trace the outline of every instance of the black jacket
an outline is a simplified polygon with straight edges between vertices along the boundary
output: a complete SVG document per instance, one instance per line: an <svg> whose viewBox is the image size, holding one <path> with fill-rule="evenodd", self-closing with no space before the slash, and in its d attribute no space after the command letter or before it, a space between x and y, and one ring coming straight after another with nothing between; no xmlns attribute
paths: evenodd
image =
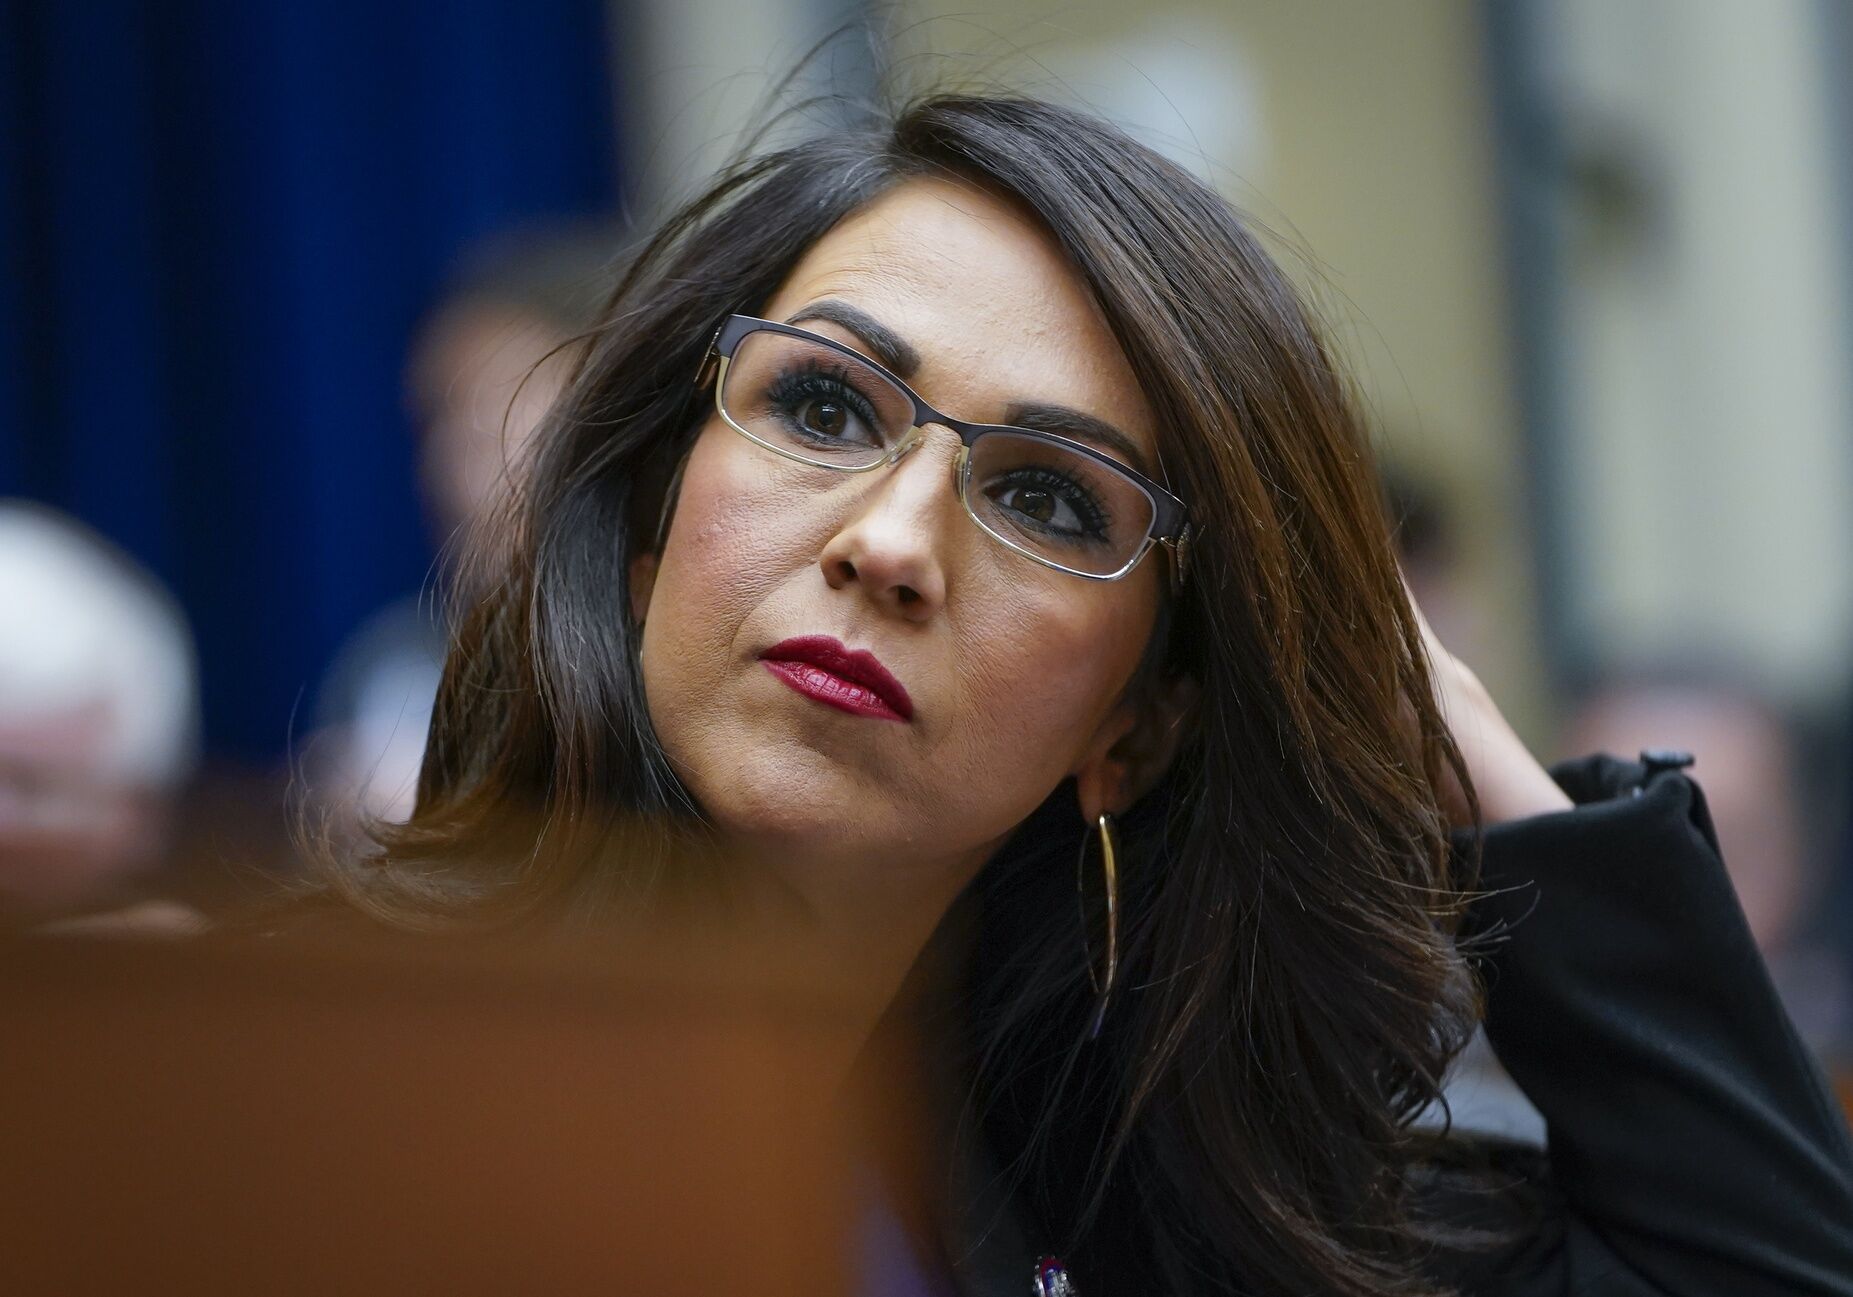
<svg viewBox="0 0 1853 1297"><path fill-rule="evenodd" d="M1644 780L1640 764L1595 756L1554 767L1551 774L1578 805L1575 809L1495 826L1486 835L1481 886L1496 890L1473 907L1472 929L1509 924L1510 934L1490 957L1486 1030L1497 1055L1548 1123L1547 1215L1542 1228L1519 1250L1459 1267L1452 1275L1465 1291L1493 1297L1844 1297L1853 1293L1853 1142L1823 1076L1779 1002L1729 882L1700 786L1674 770L1658 771Z"/></svg>
<svg viewBox="0 0 1853 1297"><path fill-rule="evenodd" d="M1492 1254L1436 1256L1433 1273L1480 1297L1853 1297L1853 1140L1818 1067L1778 1000L1724 868L1700 786L1678 771L1596 756L1561 764L1550 771L1576 808L1497 825L1485 833L1480 886L1490 893L1472 905L1465 932L1501 933L1486 953L1487 1034L1499 1058L1548 1123L1548 1151L1506 1150L1536 1192L1524 1196L1535 1216L1521 1243ZM993 1225L959 1278L966 1297L1028 1294L1036 1250L1010 1218L979 1205ZM1437 1192L1428 1206L1446 1223L1494 1223L1483 1198ZM1155 1297L1155 1291L1095 1292L1077 1275L1081 1297Z"/></svg>

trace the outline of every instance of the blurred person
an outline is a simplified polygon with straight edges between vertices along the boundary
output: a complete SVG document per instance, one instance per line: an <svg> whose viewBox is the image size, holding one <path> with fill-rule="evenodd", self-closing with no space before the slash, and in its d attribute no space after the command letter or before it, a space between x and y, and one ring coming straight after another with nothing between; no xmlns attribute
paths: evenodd
<svg viewBox="0 0 1853 1297"><path fill-rule="evenodd" d="M669 221L629 269L464 585L410 817L327 859L312 913L349 913L407 931L523 931L694 911L820 950L869 1007L868 1041L899 1017L922 1029L927 1070L954 1078L932 1172L887 1180L878 1290L1059 1293L1316 1292L1354 1297L1853 1293L1853 1147L1774 992L1730 889L1701 788L1674 765L1592 756L1544 769L1467 667L1436 638L1402 584L1350 389L1290 283L1225 199L1105 121L1029 98L945 94L742 163ZM1411 1129L1479 1021L1550 1125L1547 1151Z"/></svg>
<svg viewBox="0 0 1853 1297"><path fill-rule="evenodd" d="M1694 771L1703 781L1723 855L1747 922L1803 1034L1823 1048L1843 1038L1847 1027L1848 995L1837 957L1817 922L1829 878L1819 846L1811 842L1795 734L1778 708L1726 673L1669 670L1643 671L1596 686L1573 709L1559 738L1561 751L1677 749L1699 754Z"/></svg>
<svg viewBox="0 0 1853 1297"><path fill-rule="evenodd" d="M451 545L504 486L538 422L557 396L573 361L567 344L587 327L604 289L600 274L612 242L603 233L522 234L478 248L420 324L409 347L405 375L406 405L418 437L420 498L434 543L441 552ZM342 645L319 691L317 735L311 745L314 794L345 822L367 817L403 819L409 811L445 646L436 593L400 600L372 616Z"/></svg>
<svg viewBox="0 0 1853 1297"><path fill-rule="evenodd" d="M10 920L36 923L115 911L110 921L157 928L190 926L186 908L148 897L168 845L174 803L193 771L198 757L198 696L193 642L181 610L155 579L101 537L49 508L18 500L0 500L0 908Z"/></svg>

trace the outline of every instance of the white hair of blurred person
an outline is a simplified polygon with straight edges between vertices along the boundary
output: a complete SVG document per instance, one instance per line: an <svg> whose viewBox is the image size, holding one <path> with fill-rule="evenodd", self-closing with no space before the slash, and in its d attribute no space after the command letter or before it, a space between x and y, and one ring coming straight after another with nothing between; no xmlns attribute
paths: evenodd
<svg viewBox="0 0 1853 1297"><path fill-rule="evenodd" d="M162 859L173 800L196 768L200 740L196 658L191 635L180 607L152 576L92 531L44 506L20 500L0 500L0 699L0 911L44 915L108 904L120 898L129 882Z"/></svg>

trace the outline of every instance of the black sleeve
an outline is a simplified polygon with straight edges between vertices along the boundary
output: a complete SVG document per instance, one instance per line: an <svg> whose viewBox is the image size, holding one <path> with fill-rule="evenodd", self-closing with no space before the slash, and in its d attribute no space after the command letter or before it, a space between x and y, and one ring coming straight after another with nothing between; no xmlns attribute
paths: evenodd
<svg viewBox="0 0 1853 1297"><path fill-rule="evenodd" d="M1469 933L1498 933L1486 949L1487 1033L1496 1053L1549 1125L1544 1215L1524 1246L1480 1265L1465 1291L1490 1297L1848 1297L1853 1294L1853 1142L1820 1070L1781 1007L1725 872L1700 786L1674 769L1655 770L1642 784L1644 766L1599 755L1560 765L1550 772L1577 808L1494 826L1485 834L1480 897L1470 911Z"/></svg>

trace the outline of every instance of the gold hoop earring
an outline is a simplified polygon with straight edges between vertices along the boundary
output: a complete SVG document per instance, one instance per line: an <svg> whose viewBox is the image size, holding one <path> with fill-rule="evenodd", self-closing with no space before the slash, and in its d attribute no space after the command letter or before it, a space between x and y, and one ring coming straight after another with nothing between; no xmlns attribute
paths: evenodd
<svg viewBox="0 0 1853 1297"><path fill-rule="evenodd" d="M1088 843L1084 836L1077 868L1077 890L1081 900L1083 946L1089 982L1096 995L1096 1007L1089 1033L1090 1040L1098 1036L1117 973L1117 843L1111 816L1103 813L1097 818L1096 829L1101 846L1106 908L1106 959L1104 973L1096 975L1088 937L1089 923L1086 901L1085 876Z"/></svg>

